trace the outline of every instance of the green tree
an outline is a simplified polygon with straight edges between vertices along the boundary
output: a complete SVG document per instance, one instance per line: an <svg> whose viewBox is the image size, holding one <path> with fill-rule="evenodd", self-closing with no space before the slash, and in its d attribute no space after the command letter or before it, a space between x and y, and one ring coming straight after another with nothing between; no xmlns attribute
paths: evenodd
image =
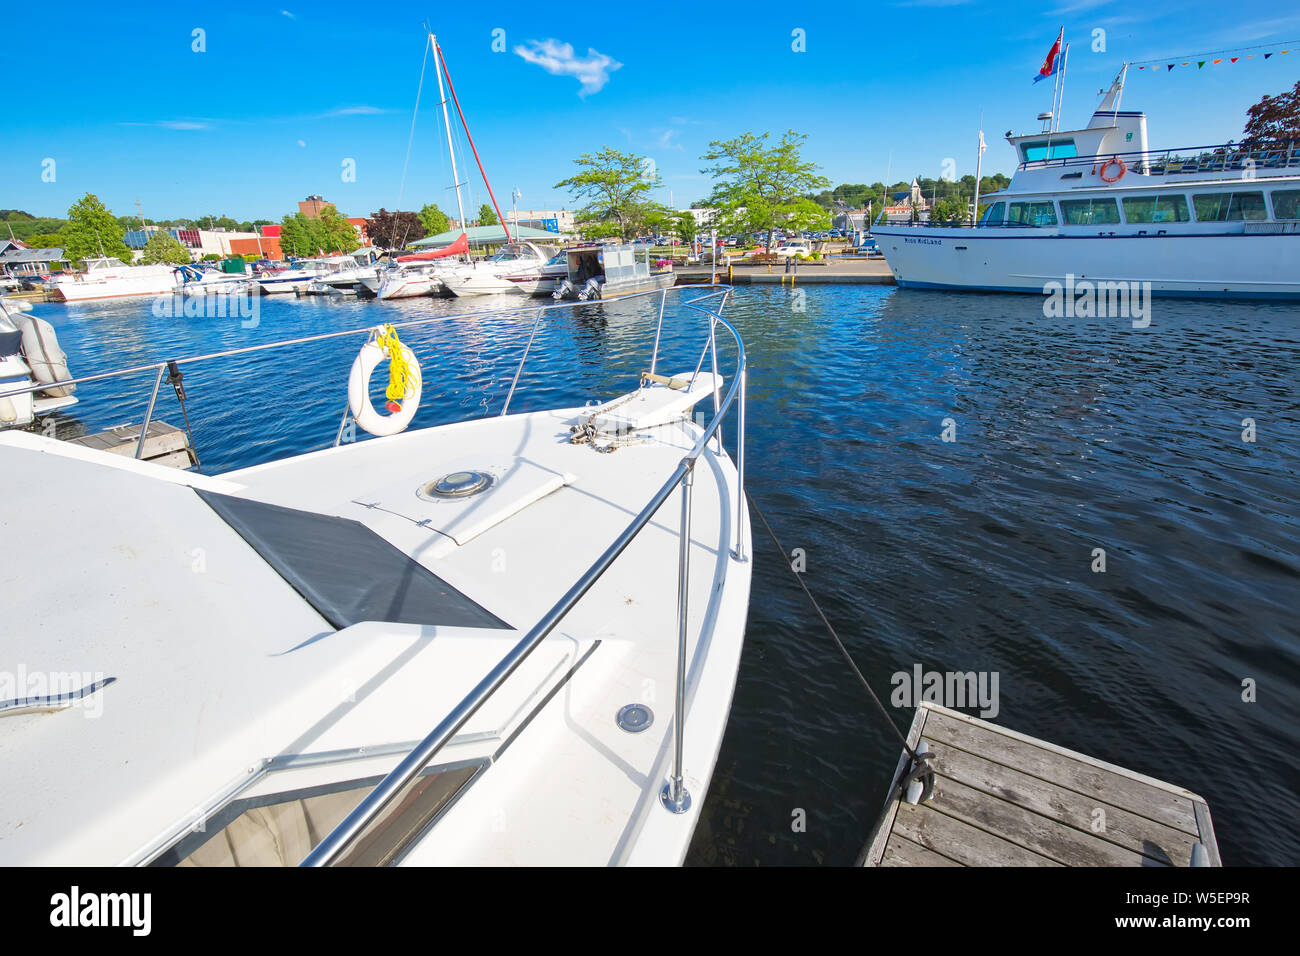
<svg viewBox="0 0 1300 956"><path fill-rule="evenodd" d="M800 150L806 137L791 130L786 132L778 143L768 146L769 132L758 135L748 132L729 141L711 141L709 151L701 159L714 164L701 170L716 180L709 204L718 210L721 226L728 231L767 233L767 248L771 248L774 229L781 228L800 230L829 227L830 215L808 195L830 186L830 181L816 172L817 166L801 157Z"/></svg>
<svg viewBox="0 0 1300 956"><path fill-rule="evenodd" d="M450 230L451 226L449 218L436 204L427 204L419 210L418 217L423 226L426 235L436 235Z"/></svg>
<svg viewBox="0 0 1300 956"><path fill-rule="evenodd" d="M58 233L51 234L36 234L27 236L21 240L30 247L38 249L55 248L60 248L64 246L64 237Z"/></svg>
<svg viewBox="0 0 1300 956"><path fill-rule="evenodd" d="M1266 95L1256 104L1248 109L1243 135L1248 140L1277 139L1300 139L1300 80L1293 89L1273 97Z"/></svg>
<svg viewBox="0 0 1300 956"><path fill-rule="evenodd" d="M281 223L280 247L286 255L295 257L316 256L321 250L315 222L300 212L284 216Z"/></svg>
<svg viewBox="0 0 1300 956"><path fill-rule="evenodd" d="M319 218L310 218L299 212L282 218L281 248L287 253L297 257L316 256L322 254L351 252L359 246L355 229L337 210L333 205L326 205L321 210Z"/></svg>
<svg viewBox="0 0 1300 956"><path fill-rule="evenodd" d="M132 253L123 240L125 230L112 213L94 194L88 193L68 210L69 224L62 230L65 254L70 260L81 260L103 256L120 258L123 262L130 262Z"/></svg>
<svg viewBox="0 0 1300 956"><path fill-rule="evenodd" d="M491 205L485 203L480 206L478 217L479 225L485 226L500 225L499 221Z"/></svg>
<svg viewBox="0 0 1300 956"><path fill-rule="evenodd" d="M574 161L581 171L557 184L554 188L564 188L586 205L575 214L578 221L584 224L584 233L593 238L602 232L628 239L654 206L647 200L651 190L662 184L652 164L643 157L618 151L607 146L595 154L584 154Z"/></svg>
<svg viewBox="0 0 1300 956"><path fill-rule="evenodd" d="M327 252L350 253L360 246L356 228L332 205L327 205L322 208L318 222L320 226L322 239L322 247Z"/></svg>
<svg viewBox="0 0 1300 956"><path fill-rule="evenodd" d="M967 221L969 216L967 203L956 197L946 197L935 201L931 207L929 217L929 221L933 224L961 223Z"/></svg>
<svg viewBox="0 0 1300 956"><path fill-rule="evenodd" d="M688 210L675 212L672 218L673 234L684 243L691 243L698 229L694 215Z"/></svg>
<svg viewBox="0 0 1300 956"><path fill-rule="evenodd" d="M160 229L152 234L144 247L142 261L146 264L155 264L168 263L176 265L192 263L192 257L182 244L168 231Z"/></svg>

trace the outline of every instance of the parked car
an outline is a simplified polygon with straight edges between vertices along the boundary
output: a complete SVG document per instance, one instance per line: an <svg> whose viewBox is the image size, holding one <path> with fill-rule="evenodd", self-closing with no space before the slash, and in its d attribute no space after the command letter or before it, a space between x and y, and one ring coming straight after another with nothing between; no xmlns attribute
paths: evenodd
<svg viewBox="0 0 1300 956"><path fill-rule="evenodd" d="M784 257L803 256L811 255L811 244L805 239L791 239L781 244L774 250L774 254Z"/></svg>

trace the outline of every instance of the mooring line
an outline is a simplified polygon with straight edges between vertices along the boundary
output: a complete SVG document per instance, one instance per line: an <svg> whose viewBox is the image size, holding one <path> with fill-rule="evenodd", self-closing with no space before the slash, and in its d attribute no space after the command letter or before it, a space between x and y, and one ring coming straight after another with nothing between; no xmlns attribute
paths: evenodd
<svg viewBox="0 0 1300 956"><path fill-rule="evenodd" d="M764 515L750 494L746 491L746 498L781 555L783 563L788 567L824 625L848 666L871 698L886 723L899 739L914 765L920 761L921 757L908 742L906 737L899 729L873 689L854 661L846 647L831 624L814 596L804 582L800 573L793 568L788 559L787 554Z"/></svg>

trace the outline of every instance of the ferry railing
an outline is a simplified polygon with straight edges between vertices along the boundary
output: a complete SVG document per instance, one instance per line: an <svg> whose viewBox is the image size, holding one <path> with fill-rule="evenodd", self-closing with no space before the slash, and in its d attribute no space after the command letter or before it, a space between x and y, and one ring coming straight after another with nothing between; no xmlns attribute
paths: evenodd
<svg viewBox="0 0 1300 956"><path fill-rule="evenodd" d="M1271 141L1249 141L1233 144L1108 153L1103 155L1044 158L1019 163L1017 170L1093 166L1115 158L1122 160L1126 166L1142 171L1168 174L1241 170L1278 170L1293 167L1300 162L1300 139L1286 139Z"/></svg>
<svg viewBox="0 0 1300 956"><path fill-rule="evenodd" d="M713 416L669 477L613 542L493 669L410 752L302 862L305 867L335 864L406 788L569 613L648 524L679 487L682 499L678 551L677 651L672 769L660 792L660 802L669 813L687 813L692 801L684 782L684 743L686 663L688 636L690 534L694 465L714 438L722 455L721 424L734 403L737 410L735 548L730 557L741 563L749 561L744 531L744 443L747 382L747 361L742 337L721 314L732 289L725 285L696 285L661 288L650 373L657 369L666 301L670 292L701 293L681 305L707 317L707 339L692 378L692 383L709 355L714 373ZM165 372L179 366L357 335L368 335L372 326L234 349L65 380L57 385L85 384L153 372L155 376L136 454L139 458ZM507 412L542 321L552 311L595 303L567 303L535 308L456 314L390 324L400 329L471 318L500 317L532 311L536 313L530 335L500 414ZM735 373L724 398L719 389L716 330L720 324L732 337L737 349ZM51 386L47 383L0 391L0 397L39 391ZM657 294L650 291L620 297L623 301ZM720 299L715 310L704 305L712 299Z"/></svg>

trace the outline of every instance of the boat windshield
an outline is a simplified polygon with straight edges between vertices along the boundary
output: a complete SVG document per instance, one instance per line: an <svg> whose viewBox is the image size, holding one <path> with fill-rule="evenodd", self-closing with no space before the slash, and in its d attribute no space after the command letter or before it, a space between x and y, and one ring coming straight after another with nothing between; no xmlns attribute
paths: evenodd
<svg viewBox="0 0 1300 956"><path fill-rule="evenodd" d="M514 244L507 244L490 257L490 261L502 262L533 258L531 251L526 247Z"/></svg>

